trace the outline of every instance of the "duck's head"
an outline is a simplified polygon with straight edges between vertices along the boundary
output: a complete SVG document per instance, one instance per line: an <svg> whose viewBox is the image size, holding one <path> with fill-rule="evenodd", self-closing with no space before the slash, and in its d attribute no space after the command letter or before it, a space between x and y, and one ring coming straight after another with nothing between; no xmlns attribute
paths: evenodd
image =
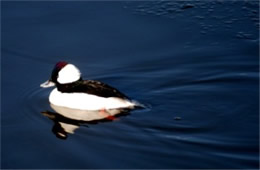
<svg viewBox="0 0 260 170"><path fill-rule="evenodd" d="M56 86L60 84L66 84L75 82L81 79L81 74L78 68L72 64L70 64L64 61L57 62L52 72L51 77L50 79L40 85L40 86L44 88L51 87L56 85Z"/></svg>

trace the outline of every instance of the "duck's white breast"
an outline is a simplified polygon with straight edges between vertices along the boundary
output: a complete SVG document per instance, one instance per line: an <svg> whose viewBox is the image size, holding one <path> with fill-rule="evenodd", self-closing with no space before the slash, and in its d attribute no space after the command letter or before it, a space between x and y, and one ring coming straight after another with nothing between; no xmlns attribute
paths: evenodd
<svg viewBox="0 0 260 170"><path fill-rule="evenodd" d="M133 107L135 104L130 101L121 99L120 98L112 97L106 98L84 93L65 93L59 92L56 87L51 93L49 97L50 104L51 103L55 105L66 107L77 109L88 110L112 109L121 108L126 108Z"/></svg>

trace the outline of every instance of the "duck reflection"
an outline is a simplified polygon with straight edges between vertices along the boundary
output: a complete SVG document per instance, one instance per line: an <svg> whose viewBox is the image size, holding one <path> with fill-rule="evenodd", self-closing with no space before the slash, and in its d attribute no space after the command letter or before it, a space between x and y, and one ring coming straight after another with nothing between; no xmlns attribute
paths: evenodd
<svg viewBox="0 0 260 170"><path fill-rule="evenodd" d="M69 133L70 134L74 134L75 130L79 128L82 125L92 124L96 124L100 122L105 122L117 120L119 116L128 115L130 110L131 109L117 109L103 110L93 111L74 109L59 106L51 104L50 103L51 108L57 112L46 111L40 112L51 120L52 120L54 124L52 130L52 131L56 136L57 137L61 139L67 139Z"/></svg>

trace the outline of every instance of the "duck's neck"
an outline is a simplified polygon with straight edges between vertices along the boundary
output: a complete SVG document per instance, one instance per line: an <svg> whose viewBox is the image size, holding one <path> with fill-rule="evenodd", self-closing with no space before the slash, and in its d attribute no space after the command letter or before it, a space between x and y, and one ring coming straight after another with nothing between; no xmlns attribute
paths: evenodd
<svg viewBox="0 0 260 170"><path fill-rule="evenodd" d="M73 90L73 87L78 86L76 85L82 81L82 78L80 78L80 79L74 82L63 84L57 83L56 86L58 90L58 91L63 92L69 92L67 93L71 92L75 92Z"/></svg>

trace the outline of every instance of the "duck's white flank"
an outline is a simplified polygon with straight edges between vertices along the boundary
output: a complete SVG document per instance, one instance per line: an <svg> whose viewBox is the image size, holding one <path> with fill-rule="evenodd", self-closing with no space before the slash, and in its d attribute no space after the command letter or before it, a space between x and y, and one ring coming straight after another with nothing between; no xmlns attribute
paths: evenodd
<svg viewBox="0 0 260 170"><path fill-rule="evenodd" d="M128 100L124 100L119 98L114 97L110 97L106 98L88 94L84 93L65 93L59 92L56 87L51 93L49 97L50 104L51 103L55 105L72 108L86 110L92 110L109 109L126 108L130 108L135 106L135 103L132 102Z"/></svg>
<svg viewBox="0 0 260 170"><path fill-rule="evenodd" d="M86 110L74 109L66 107L59 106L52 104L50 104L51 108L58 113L68 118L75 120L80 120L89 121L103 119L111 115L112 116L116 115L122 112L122 110L118 109L110 109L104 110L106 111L102 113L102 111L100 114L100 110Z"/></svg>
<svg viewBox="0 0 260 170"><path fill-rule="evenodd" d="M80 79L81 74L78 68L77 69L74 65L70 64L67 64L66 66L59 71L57 81L61 84L71 83L76 81Z"/></svg>

